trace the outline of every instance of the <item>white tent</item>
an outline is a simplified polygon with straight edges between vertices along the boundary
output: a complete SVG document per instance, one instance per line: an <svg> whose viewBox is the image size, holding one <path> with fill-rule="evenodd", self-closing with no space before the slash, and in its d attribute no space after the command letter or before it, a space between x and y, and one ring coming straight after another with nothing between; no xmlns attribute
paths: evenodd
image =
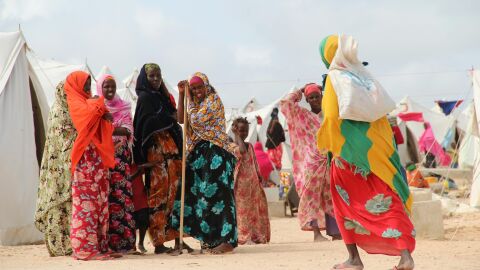
<svg viewBox="0 0 480 270"><path fill-rule="evenodd" d="M257 101L255 97L251 98L248 103L242 108L241 112L244 113L248 113L254 111L259 110L261 107L260 103Z"/></svg>
<svg viewBox="0 0 480 270"><path fill-rule="evenodd" d="M51 107L55 99L55 90L57 85L60 81L65 80L68 75L69 74L74 71L80 70L88 72L87 64L77 64L79 65L62 63L54 60L48 60L42 59L36 56L33 52L29 52L27 56L29 60L32 64L35 72L38 76L38 78L41 84L47 99L48 105Z"/></svg>
<svg viewBox="0 0 480 270"><path fill-rule="evenodd" d="M27 45L21 32L12 32L8 33L0 33L0 145L0 211L1 215L0 222L0 245L15 245L36 242L42 239L42 235L34 226L34 216L38 185L39 165L45 139L45 130L48 111L48 105L40 83L32 64L26 55Z"/></svg>
<svg viewBox="0 0 480 270"><path fill-rule="evenodd" d="M421 105L414 101L408 96L401 100L397 108L392 114L396 115L401 112L407 113L408 112L421 112L425 121L430 123L436 138L441 145L444 138L445 138L448 132L455 124L455 116L454 114L446 116L442 113L436 112ZM423 123L413 122L407 122L406 125L411 130L417 141L423 133L424 129Z"/></svg>
<svg viewBox="0 0 480 270"><path fill-rule="evenodd" d="M477 145L476 149L477 149L475 158L474 159L473 172L473 176L471 192L470 197L470 206L475 207L480 207L480 155L478 151L480 147L478 144L479 140L476 140ZM473 127L471 128L474 129L478 132L480 124L479 119L480 121L480 71L477 70L472 71L473 92L474 100L475 118L476 122L472 123Z"/></svg>

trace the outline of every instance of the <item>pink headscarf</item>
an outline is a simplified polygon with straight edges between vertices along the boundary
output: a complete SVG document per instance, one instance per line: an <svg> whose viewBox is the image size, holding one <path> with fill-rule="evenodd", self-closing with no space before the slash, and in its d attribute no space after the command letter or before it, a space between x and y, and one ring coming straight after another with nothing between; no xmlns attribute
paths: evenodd
<svg viewBox="0 0 480 270"><path fill-rule="evenodd" d="M113 127L123 127L128 129L132 135L130 137L130 144L133 139L133 123L131 113L131 104L128 102L121 99L117 93L116 93L113 99L109 100L105 99L105 104L110 113L112 113L113 117ZM109 74L104 74L98 79L97 84L97 92L99 96L103 96L103 84L107 79L115 80L113 76Z"/></svg>
<svg viewBox="0 0 480 270"><path fill-rule="evenodd" d="M304 94L305 92L305 96L309 96L312 93L316 93L314 92L321 94L321 90L319 86L315 84L310 84L306 86L305 89Z"/></svg>

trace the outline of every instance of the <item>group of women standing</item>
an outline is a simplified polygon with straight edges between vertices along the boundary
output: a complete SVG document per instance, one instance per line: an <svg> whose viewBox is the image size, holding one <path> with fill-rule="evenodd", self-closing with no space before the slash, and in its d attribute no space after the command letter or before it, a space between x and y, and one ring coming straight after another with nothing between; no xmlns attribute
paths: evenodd
<svg viewBox="0 0 480 270"><path fill-rule="evenodd" d="M200 241L202 250L215 254L230 252L239 244L269 242L270 234L267 205L261 184L265 175L259 168L253 146L245 141L248 135L248 122L243 118L235 119L233 127L235 138L232 142L226 134L224 108L219 96L205 74L195 72L189 80L178 82L179 98L178 110L174 99L163 83L160 67L155 64L147 64L142 67L136 86L138 100L133 121L130 112L130 105L117 96L115 80L111 75L104 75L97 83L98 96L91 96L89 74L79 71L73 72L56 89L56 100L50 112L48 137L42 161L35 225L44 233L48 252L53 256L73 254L76 259L110 259L135 249L136 228L140 229L140 251L144 251L143 240L147 226L156 253L169 252L163 243L175 239L178 248L181 216L181 196L182 154L186 155L186 168L183 233ZM415 231L409 217L412 199L403 175L391 127L383 114L374 121L342 118L339 111L345 109L344 100L340 103L337 93L348 93L352 87L332 83L342 73L344 78L356 78L355 83L362 82L360 74L367 74L356 57L356 42L341 45L339 35L326 37L320 46L322 59L329 70L323 96L320 85L310 84L284 98L279 106L287 119L293 153L293 171L296 188L300 195L299 218L302 230L314 230L316 240L323 240L320 230L324 229L335 239L344 239L349 255L347 261L335 265L333 269L362 270L363 266L357 247L361 247L369 253L402 256L395 269L411 270L415 266L411 254L415 247ZM278 108L272 115L273 120L269 127L269 156L277 169L281 168L281 144L285 139L278 127ZM312 110L298 106L304 95ZM179 123L184 123L185 143ZM137 178L145 171L145 183Z"/></svg>
<svg viewBox="0 0 480 270"><path fill-rule="evenodd" d="M157 254L172 251L163 243L176 239L175 247L179 249L180 201L183 143L186 143L186 161L184 233L200 241L202 250L215 254L230 252L240 243L265 243L269 241L270 231L265 195L258 180L259 174L245 176L245 163L249 169L256 165L256 160L251 159L253 150L243 140L237 131L234 143L230 142L225 130L225 119L223 105L218 94L203 73L196 73L187 81L179 82L179 104L178 109L174 98L168 91L162 79L160 67L156 64L144 64L137 80L136 91L138 99L133 120L131 114L131 105L116 94L116 82L112 75L104 75L97 82L97 96L91 96L91 77L83 71L72 72L56 89L56 100L49 115L49 132L42 162L40 182L35 220L38 229L44 233L47 247L51 256L71 255L82 260L114 258L136 250L136 229L140 230L139 251L145 252L143 245L146 227ZM246 197L254 198L258 205L249 204L250 208L262 210L237 213L236 204L245 209ZM255 193L235 193L235 184L245 182L253 187ZM184 111L188 115L186 127L186 142L182 142L182 127ZM261 221L254 231L248 229L249 220L259 220L259 212ZM237 218L242 229L239 236L237 228ZM145 182L140 178L145 172ZM184 107L185 98L188 106Z"/></svg>

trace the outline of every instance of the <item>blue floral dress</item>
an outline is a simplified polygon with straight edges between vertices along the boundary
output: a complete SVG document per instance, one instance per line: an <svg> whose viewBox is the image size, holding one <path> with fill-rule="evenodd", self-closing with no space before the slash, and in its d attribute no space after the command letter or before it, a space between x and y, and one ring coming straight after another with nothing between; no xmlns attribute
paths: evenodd
<svg viewBox="0 0 480 270"><path fill-rule="evenodd" d="M234 155L214 144L208 141L200 141L189 155L187 159L185 190L184 233L187 234L200 241L203 248L213 248L223 243L227 243L236 248L238 239L237 230L236 213L234 195L234 171L236 163L236 159ZM174 208L171 223L175 229L179 229L180 219L180 192L177 192L177 198L174 204Z"/></svg>

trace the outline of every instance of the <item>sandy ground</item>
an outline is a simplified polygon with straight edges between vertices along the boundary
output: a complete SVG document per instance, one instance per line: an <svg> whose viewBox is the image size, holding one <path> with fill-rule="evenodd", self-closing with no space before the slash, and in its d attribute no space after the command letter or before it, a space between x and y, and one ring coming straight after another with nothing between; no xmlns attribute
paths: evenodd
<svg viewBox="0 0 480 270"><path fill-rule="evenodd" d="M275 269L322 269L329 270L334 263L342 261L346 258L346 252L342 242L330 242L312 243L312 233L299 231L296 218L277 218L271 220L272 230L272 236L271 243L267 245L241 246L232 254L219 256L209 255L196 256L185 254L178 257L172 257L168 255L153 255L151 247L148 254L144 256L129 255L117 260L107 261L77 261L69 257L63 257L51 258L43 245L36 245L13 247L0 247L0 270L19 269L33 269L38 270L55 269L124 270L176 269L244 269L249 270L260 267L266 270ZM423 240L418 240L414 258L416 262L416 269L428 270L433 269L459 270L464 269L480 269L480 263L477 258L480 253L480 213L445 217L446 240L441 241ZM398 258L378 255L367 255L362 252L365 269L391 269L397 262ZM195 241L189 238L186 242L198 247Z"/></svg>

